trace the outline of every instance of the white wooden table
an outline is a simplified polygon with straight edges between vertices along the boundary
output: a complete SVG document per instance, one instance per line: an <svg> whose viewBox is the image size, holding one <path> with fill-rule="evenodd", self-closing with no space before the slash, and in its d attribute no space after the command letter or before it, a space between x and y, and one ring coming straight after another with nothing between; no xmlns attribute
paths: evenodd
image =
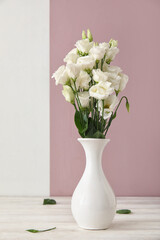
<svg viewBox="0 0 160 240"><path fill-rule="evenodd" d="M117 198L117 209L121 209L126 208L131 209L133 213L128 215L121 215L117 214L110 228L106 230L92 231L79 228L72 217L70 207L71 197L53 197L57 201L57 205L42 205L43 199L42 197L34 197L30 198L26 197L0 197L0 240L57 240L61 239L66 240L100 240L108 240L112 239L117 240L160 240L160 198L156 197L125 197ZM39 233L30 233L24 230L29 229L42 229L51 228L56 226L56 229L49 232Z"/></svg>

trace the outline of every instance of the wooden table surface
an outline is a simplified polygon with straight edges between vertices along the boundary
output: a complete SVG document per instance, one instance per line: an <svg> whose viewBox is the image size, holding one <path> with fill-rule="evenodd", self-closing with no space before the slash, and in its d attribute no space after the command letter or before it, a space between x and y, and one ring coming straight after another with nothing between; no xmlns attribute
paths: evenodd
<svg viewBox="0 0 160 240"><path fill-rule="evenodd" d="M70 197L53 197L57 201L57 205L42 205L43 201L43 197L0 197L0 240L57 240L61 239L66 240L100 240L108 240L112 239L117 240L160 240L160 198L156 197L121 197L117 198L117 209L122 209L126 208L131 209L133 213L128 215L122 215L116 214L115 218L110 228L106 230L93 231L91 230L85 230L78 227L72 216L70 207L71 199ZM56 229L49 232L39 233L31 233L24 230L28 229L42 229L51 228L56 226Z"/></svg>

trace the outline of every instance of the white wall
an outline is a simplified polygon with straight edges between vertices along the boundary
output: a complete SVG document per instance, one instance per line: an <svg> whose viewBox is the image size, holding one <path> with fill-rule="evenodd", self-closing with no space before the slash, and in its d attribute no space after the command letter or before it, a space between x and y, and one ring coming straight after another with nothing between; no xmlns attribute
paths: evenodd
<svg viewBox="0 0 160 240"><path fill-rule="evenodd" d="M49 159L49 0L0 0L0 195L49 195L49 168L50 164Z"/></svg>

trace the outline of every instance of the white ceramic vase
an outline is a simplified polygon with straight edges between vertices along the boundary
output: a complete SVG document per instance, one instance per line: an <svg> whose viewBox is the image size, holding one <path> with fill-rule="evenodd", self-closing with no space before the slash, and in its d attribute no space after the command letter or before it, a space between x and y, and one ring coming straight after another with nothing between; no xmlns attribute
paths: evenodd
<svg viewBox="0 0 160 240"><path fill-rule="evenodd" d="M102 165L102 155L104 148L110 140L108 139L79 138L78 140L82 145L84 149L86 156L86 167L82 177L75 190L72 197L71 208L73 216L78 225L83 228L88 229L107 229L111 224L115 214L116 208L116 201L115 196L112 189L107 180L103 172Z"/></svg>

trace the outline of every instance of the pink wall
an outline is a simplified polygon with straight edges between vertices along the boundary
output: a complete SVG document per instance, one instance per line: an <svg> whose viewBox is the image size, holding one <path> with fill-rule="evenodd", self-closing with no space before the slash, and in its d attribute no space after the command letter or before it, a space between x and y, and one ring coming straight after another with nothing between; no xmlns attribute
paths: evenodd
<svg viewBox="0 0 160 240"><path fill-rule="evenodd" d="M116 194L120 196L160 196L160 146L159 142L160 128L160 107L159 103L160 85L160 34L159 30L160 18L160 1L156 0L51 0L51 73L57 69L63 62L62 60L68 51L72 49L76 41L81 38L81 30L90 28L93 34L95 41L107 41L111 38L118 39L119 43L120 52L113 64L119 65L130 78L129 82L124 94L128 96L130 103L131 112L128 114L125 108L125 104L121 106L118 116L114 121L108 136L111 140L104 152L103 159L104 170L107 177ZM52 79L51 82L51 195L71 195L79 180L83 172L85 166L84 153L82 147L77 141L78 133L73 121L74 110L72 106L65 101L61 93L61 86L57 87Z"/></svg>

